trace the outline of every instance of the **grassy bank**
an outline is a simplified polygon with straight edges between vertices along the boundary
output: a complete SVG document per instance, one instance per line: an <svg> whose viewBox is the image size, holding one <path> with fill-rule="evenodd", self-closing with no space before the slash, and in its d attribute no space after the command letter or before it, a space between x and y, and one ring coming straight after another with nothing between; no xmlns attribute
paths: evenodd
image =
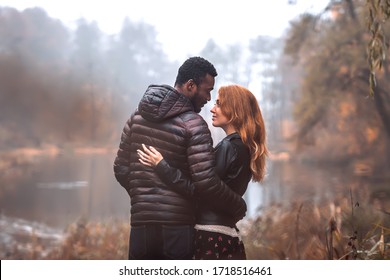
<svg viewBox="0 0 390 280"><path fill-rule="evenodd" d="M257 218L239 223L247 252L248 259L300 259L304 260L349 259L390 259L390 215L383 210L379 210L374 207L365 207L346 198L336 203L330 203L321 207L308 203L296 203L287 209L277 205L273 205L265 210ZM46 243L33 235L26 246L8 249L5 259L85 259L90 260L109 259L118 260L127 258L127 247L130 228L127 222L119 221L97 222L80 220L79 222L70 225L64 232L64 238L55 245Z"/></svg>
<svg viewBox="0 0 390 280"><path fill-rule="evenodd" d="M243 227L244 241L249 259L280 259L313 260L340 259L390 259L390 214L371 208L364 208L356 203L352 206L349 200L346 199L337 204L331 203L322 207L315 206L309 203L292 204L291 208L283 210L276 205L269 208L260 216Z"/></svg>

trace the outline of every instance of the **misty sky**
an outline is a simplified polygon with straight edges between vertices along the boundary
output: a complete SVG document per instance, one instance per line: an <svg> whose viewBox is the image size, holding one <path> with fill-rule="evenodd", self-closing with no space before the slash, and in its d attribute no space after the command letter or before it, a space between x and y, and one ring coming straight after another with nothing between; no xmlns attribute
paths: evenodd
<svg viewBox="0 0 390 280"><path fill-rule="evenodd" d="M291 19L304 12L318 12L325 8L329 0L247 0L234 1L228 0L199 0L195 1L177 0L142 0L138 1L110 0L91 1L87 0L70 0L64 1L42 0L2 0L0 5L12 7L22 10L29 7L41 7L47 11L49 16L60 19L67 25L72 27L77 19L81 17L96 21L103 32L110 34L118 33L123 21L126 16L135 21L142 20L156 27L159 34L158 38L169 57L174 60L181 60L189 54L193 55L200 51L205 45L208 39L212 38L220 45L242 42L246 43L250 39L260 35L281 36ZM296 2L296 5L288 5L289 2Z"/></svg>

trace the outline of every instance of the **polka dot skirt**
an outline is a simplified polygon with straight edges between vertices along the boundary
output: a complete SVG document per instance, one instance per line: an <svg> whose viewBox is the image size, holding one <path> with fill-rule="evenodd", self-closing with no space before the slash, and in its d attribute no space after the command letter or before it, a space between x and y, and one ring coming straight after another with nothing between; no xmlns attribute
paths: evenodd
<svg viewBox="0 0 390 280"><path fill-rule="evenodd" d="M234 237L220 233L206 231L200 230L196 230L195 235L195 248L194 259L199 260L206 259L204 260L224 259L241 260L245 260L246 258L245 250L243 242L237 237Z"/></svg>

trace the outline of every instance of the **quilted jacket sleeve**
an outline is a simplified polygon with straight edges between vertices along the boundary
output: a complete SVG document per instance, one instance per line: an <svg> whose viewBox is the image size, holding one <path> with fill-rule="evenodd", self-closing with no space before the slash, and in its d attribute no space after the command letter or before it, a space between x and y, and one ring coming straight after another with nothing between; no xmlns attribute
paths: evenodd
<svg viewBox="0 0 390 280"><path fill-rule="evenodd" d="M194 196L194 192L195 188L190 178L184 174L181 170L170 166L168 162L164 159L162 159L155 168L156 173L169 188L178 193L186 197L191 198ZM235 160L236 156L236 152L227 145L221 142L219 145L219 156L215 158L216 164L215 169L216 173L220 178L224 178L229 171L231 165L231 162Z"/></svg>
<svg viewBox="0 0 390 280"><path fill-rule="evenodd" d="M130 131L132 120L134 113L129 119L124 126L118 151L117 150L117 155L114 161L113 170L114 168L114 174L117 180L123 188L124 187L129 192L129 182L128 178L129 176L130 154L130 141L131 129Z"/></svg>
<svg viewBox="0 0 390 280"><path fill-rule="evenodd" d="M180 169L171 167L164 159L156 166L155 170L159 177L166 183L169 188L178 193L184 196L189 198L193 198L194 196L195 187L192 181L182 173ZM236 223L245 216L246 206L245 202L240 198L236 197L231 199L237 199L238 207L237 209L232 206L226 208L223 204L219 210L223 212L233 216ZM215 200L219 201L219 198L214 198L216 199L208 202L213 204L209 205L214 208ZM202 198L201 201L205 201Z"/></svg>
<svg viewBox="0 0 390 280"><path fill-rule="evenodd" d="M194 189L193 191L195 196L198 197L201 202L211 206L215 209L226 213L240 219L244 217L247 209L246 204L243 198L228 187L217 175L215 166L216 166L215 156L213 151L211 134L206 123L203 119L194 119L185 123L190 127L191 134L189 138L189 143L187 151L187 156L190 169L191 179Z"/></svg>
<svg viewBox="0 0 390 280"><path fill-rule="evenodd" d="M163 159L158 164L155 168L155 170L158 175L167 186L174 191L188 198L193 198L194 194L194 186L191 180L181 172L181 170L170 166L168 162Z"/></svg>

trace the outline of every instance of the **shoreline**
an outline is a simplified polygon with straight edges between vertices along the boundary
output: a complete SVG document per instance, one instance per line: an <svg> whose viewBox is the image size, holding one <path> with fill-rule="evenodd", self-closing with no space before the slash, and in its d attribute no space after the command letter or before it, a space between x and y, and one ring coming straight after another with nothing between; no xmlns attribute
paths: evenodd
<svg viewBox="0 0 390 280"><path fill-rule="evenodd" d="M0 177L6 177L10 173L14 174L18 169L27 165L31 165L41 158L46 157L54 158L65 155L111 155L109 154L115 155L117 150L118 149L110 146L103 147L105 146L96 147L92 146L74 146L60 147L53 145L48 145L44 147L23 147L5 150L0 150L0 173Z"/></svg>

